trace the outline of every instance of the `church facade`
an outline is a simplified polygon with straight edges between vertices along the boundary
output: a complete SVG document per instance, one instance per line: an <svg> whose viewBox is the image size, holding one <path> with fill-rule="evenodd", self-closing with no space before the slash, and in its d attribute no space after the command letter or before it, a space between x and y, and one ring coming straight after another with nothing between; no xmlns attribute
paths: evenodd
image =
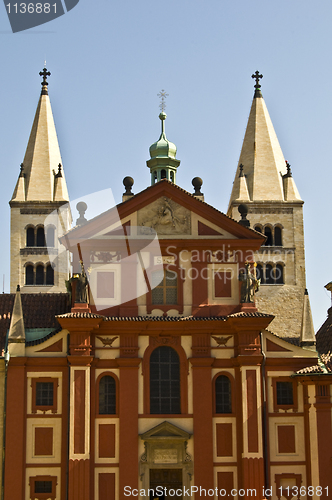
<svg viewBox="0 0 332 500"><path fill-rule="evenodd" d="M40 499L99 500L174 498L287 498L328 497L332 487L331 462L332 437L329 357L317 358L309 301L305 283L302 201L282 153L261 93L257 71L255 93L227 215L204 202L199 178L192 179L195 191L192 195L176 185L176 146L166 138L164 111L160 114L161 136L150 148L151 186L136 195L131 194L132 178L124 178L125 192L122 203L88 222L82 214L72 230L64 173L61 169L54 125L43 136L41 124L50 108L44 69L42 93L20 176L11 202L13 227L21 236L13 250L13 290L18 286L10 314L7 355L4 500ZM26 294L39 301L35 291L47 292L45 303L53 296L59 310L44 313L45 327L27 321ZM45 170L39 194L30 194L35 187L34 172L38 165ZM56 152L39 165L39 152L51 141ZM58 238L65 261L51 259L47 247L56 255ZM38 209L53 213L52 223L45 224ZM72 256L73 274L69 275L68 255ZM72 295L62 293L65 279ZM38 238L38 228L43 227L44 240ZM51 245L44 243L49 230ZM45 270L41 284L41 265ZM62 298L70 300L68 307Z"/></svg>

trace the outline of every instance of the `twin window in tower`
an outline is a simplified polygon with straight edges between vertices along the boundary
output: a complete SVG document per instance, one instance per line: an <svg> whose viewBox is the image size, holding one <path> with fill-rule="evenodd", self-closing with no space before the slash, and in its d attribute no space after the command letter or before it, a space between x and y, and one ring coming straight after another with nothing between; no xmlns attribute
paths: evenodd
<svg viewBox="0 0 332 500"><path fill-rule="evenodd" d="M25 267L25 285L50 286L54 285L54 269L50 263L45 265L43 264L39 264L35 265L31 264L27 264Z"/></svg>
<svg viewBox="0 0 332 500"><path fill-rule="evenodd" d="M52 226L48 226L45 232L44 226L39 226L35 227L30 225L26 230L26 247L43 247L47 246L50 247L54 247L55 241L55 228Z"/></svg>
<svg viewBox="0 0 332 500"><path fill-rule="evenodd" d="M25 285L50 286L54 285L54 267L49 263L43 263L26 263L25 268ZM44 226L30 226L26 228L26 247L29 248L33 247L38 248L53 247L55 243L55 228L52 226L48 226L45 232Z"/></svg>
<svg viewBox="0 0 332 500"><path fill-rule="evenodd" d="M284 265L281 263L273 264L275 263L269 263L265 264L261 263L257 263L256 272L256 277L261 280L260 283L264 285L264 284L269 285L279 285L284 284Z"/></svg>
<svg viewBox="0 0 332 500"><path fill-rule="evenodd" d="M285 283L284 279L284 265L282 262L276 263L270 262L272 263L257 263L256 275L259 280L260 278L260 283L264 285L281 285ZM279 225L272 226L268 225L263 226L259 224L254 226L254 229L265 235L266 239L262 247L283 247L283 242L282 227Z"/></svg>
<svg viewBox="0 0 332 500"><path fill-rule="evenodd" d="M266 240L263 244L263 246L276 246L280 247L283 246L282 235L282 230L281 226L277 225L273 227L271 225L267 225L263 226L259 224L254 226L254 229L259 232L265 235L266 236Z"/></svg>

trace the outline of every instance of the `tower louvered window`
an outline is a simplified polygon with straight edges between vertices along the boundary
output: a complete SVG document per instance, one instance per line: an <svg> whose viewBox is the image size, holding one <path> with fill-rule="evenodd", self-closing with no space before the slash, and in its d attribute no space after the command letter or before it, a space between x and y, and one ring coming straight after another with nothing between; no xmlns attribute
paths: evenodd
<svg viewBox="0 0 332 500"><path fill-rule="evenodd" d="M35 246L35 235L34 228L32 227L28 227L26 233L26 245L27 247L31 247Z"/></svg>
<svg viewBox="0 0 332 500"><path fill-rule="evenodd" d="M45 245L45 236L44 227L38 227L37 231L36 246L39 247L44 247Z"/></svg>
<svg viewBox="0 0 332 500"><path fill-rule="evenodd" d="M36 285L44 285L44 266L42 265L38 265L36 268Z"/></svg>

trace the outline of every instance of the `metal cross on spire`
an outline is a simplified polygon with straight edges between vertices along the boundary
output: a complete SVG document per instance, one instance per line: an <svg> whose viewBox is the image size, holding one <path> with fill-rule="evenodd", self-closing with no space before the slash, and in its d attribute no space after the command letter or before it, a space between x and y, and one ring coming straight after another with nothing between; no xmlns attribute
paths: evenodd
<svg viewBox="0 0 332 500"><path fill-rule="evenodd" d="M43 77L43 82L41 84L42 86L46 86L48 85L47 78L47 77L51 75L52 74L48 71L47 70L45 66L43 70L44 71L42 71L38 74Z"/></svg>
<svg viewBox="0 0 332 500"><path fill-rule="evenodd" d="M259 80L263 78L263 75L258 73L260 72L258 71L256 71L252 76L253 80L254 78L256 82L256 85L253 87L256 89L260 89L261 87L260 83L259 85Z"/></svg>
<svg viewBox="0 0 332 500"><path fill-rule="evenodd" d="M165 112L164 111L166 107L166 104L165 99L169 96L163 88L157 95L161 100L159 107L160 107L161 112Z"/></svg>

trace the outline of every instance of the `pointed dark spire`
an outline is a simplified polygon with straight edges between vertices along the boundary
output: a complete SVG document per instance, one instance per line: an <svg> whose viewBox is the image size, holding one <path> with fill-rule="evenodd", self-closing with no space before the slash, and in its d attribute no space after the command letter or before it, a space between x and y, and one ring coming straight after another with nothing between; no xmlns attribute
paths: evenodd
<svg viewBox="0 0 332 500"><path fill-rule="evenodd" d="M286 163L287 173L283 175L284 178L288 177L292 177L291 165L289 164L287 160L285 160Z"/></svg>
<svg viewBox="0 0 332 500"><path fill-rule="evenodd" d="M24 178L25 176L24 169L24 165L25 164L21 163L20 168L20 172L19 177L23 177Z"/></svg>
<svg viewBox="0 0 332 500"><path fill-rule="evenodd" d="M56 178L62 177L62 167L61 163L59 163L58 167L58 171L55 175L55 179Z"/></svg>
<svg viewBox="0 0 332 500"><path fill-rule="evenodd" d="M263 77L263 75L258 72L260 71L256 71L252 76L253 79L255 79L256 83L254 86L255 90L254 98L262 97L261 89L261 85L259 83L260 79L264 78Z"/></svg>
<svg viewBox="0 0 332 500"><path fill-rule="evenodd" d="M41 94L44 95L48 95L48 90L47 85L48 87L47 77L51 75L51 73L44 67L43 71L42 71L38 74L43 77L43 82L41 82L42 88Z"/></svg>

